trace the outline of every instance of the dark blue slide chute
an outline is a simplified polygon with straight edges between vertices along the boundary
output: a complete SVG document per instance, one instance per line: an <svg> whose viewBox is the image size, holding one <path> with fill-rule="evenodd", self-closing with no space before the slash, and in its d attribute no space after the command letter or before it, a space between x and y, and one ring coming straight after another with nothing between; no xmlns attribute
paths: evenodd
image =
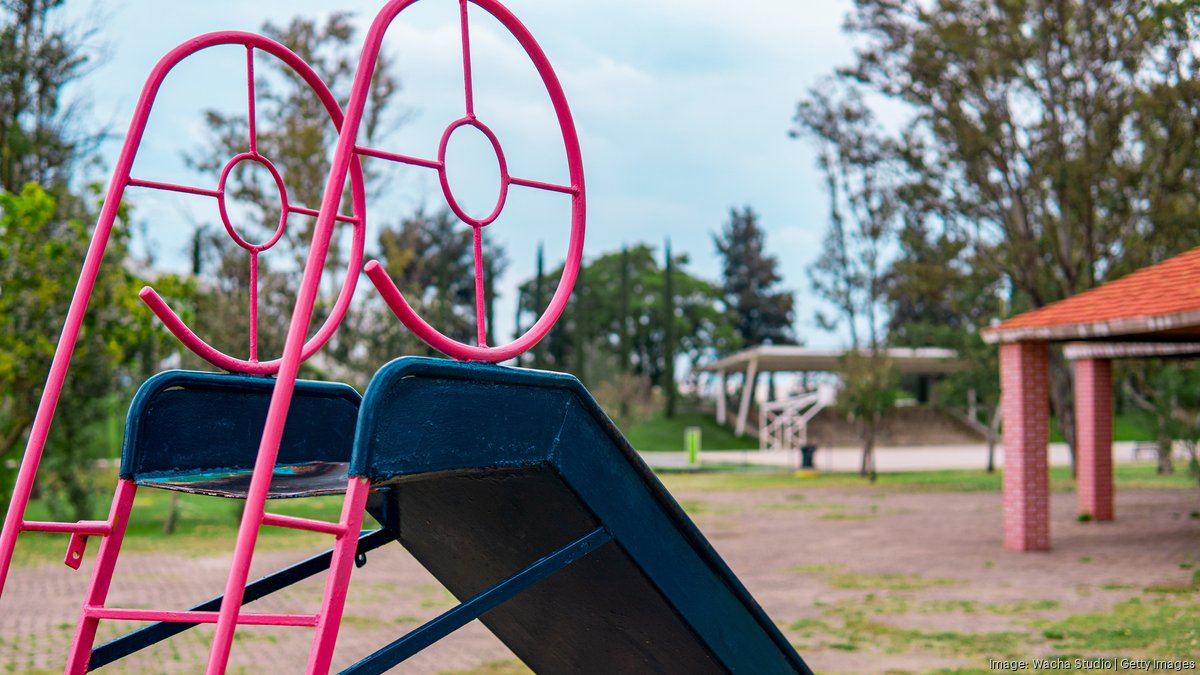
<svg viewBox="0 0 1200 675"><path fill-rule="evenodd" d="M350 474L369 477L378 488L368 507L371 514L523 661L537 673L810 673L808 667L576 378L569 375L407 356L387 364L373 379L363 399ZM463 617L419 629L345 672L380 672L472 617L462 609Z"/></svg>

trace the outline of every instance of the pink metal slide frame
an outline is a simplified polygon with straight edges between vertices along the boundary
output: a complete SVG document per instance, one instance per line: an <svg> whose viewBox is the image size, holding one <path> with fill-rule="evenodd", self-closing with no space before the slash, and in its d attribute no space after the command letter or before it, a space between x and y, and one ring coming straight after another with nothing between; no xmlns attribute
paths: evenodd
<svg viewBox="0 0 1200 675"><path fill-rule="evenodd" d="M362 257L366 212L360 156L368 156L436 169L449 207L474 230L477 345L468 345L446 337L417 315L376 261L364 268L399 319L430 345L456 359L498 362L527 351L550 330L569 300L581 263L586 214L581 154L571 114L558 79L539 45L513 14L495 0L468 0L498 19L519 42L538 70L556 112L566 152L570 186L510 176L498 138L474 113L467 0L459 0L466 114L445 128L436 162L357 145L356 139L384 35L398 14L417 0L391 0L370 26L344 118L333 96L308 65L281 45L258 35L233 31L210 33L181 44L159 61L145 84L88 251L29 438L0 541L0 594L4 585L18 534L23 531L70 532L68 563L77 568L85 536L104 537L65 672L85 673L99 619L212 622L217 624L206 672L212 675L225 672L237 624L312 626L316 628L307 673L327 673L332 658L369 486L364 478L351 477L338 524L266 514L265 503L301 361L318 351L337 328L351 300ZM215 197L225 226L236 243L251 254L251 280L257 280L258 255L278 242L289 212L316 216L316 224L281 358L271 361L258 361L256 288L251 291L249 360L237 359L211 347L188 328L152 288L145 288L139 295L182 343L202 358L227 371L277 375L219 612L179 612L105 608L104 604L137 487L132 481L119 481L108 520L76 523L41 523L24 520L34 480L75 345L122 196L127 185ZM247 48L249 150L230 159L215 190L131 178L130 171L160 85L176 63L204 48L234 44ZM510 185L568 194L571 199L571 230L564 270L558 288L544 313L526 333L507 345L487 346L481 230L500 216ZM255 49L274 55L296 71L319 96L340 132L326 188L319 209L290 205L282 178L268 159L258 154L255 144L253 53ZM337 539L321 611L314 615L270 615L242 613L241 606L258 533L264 524L332 533ZM474 126L490 140L501 166L501 192L492 214L479 220L464 213L451 192L445 171L445 152L451 132L464 125ZM262 244L249 244L231 225L224 204L225 181L234 166L246 160L266 166L279 188L282 218L277 230ZM354 241L347 276L330 317L311 339L306 339L335 222L353 223ZM349 216L337 213L348 177L355 211Z"/></svg>

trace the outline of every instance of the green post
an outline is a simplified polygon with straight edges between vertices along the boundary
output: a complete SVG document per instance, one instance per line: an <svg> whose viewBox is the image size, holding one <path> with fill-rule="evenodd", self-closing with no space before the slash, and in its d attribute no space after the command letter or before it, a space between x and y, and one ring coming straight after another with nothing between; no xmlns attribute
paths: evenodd
<svg viewBox="0 0 1200 675"><path fill-rule="evenodd" d="M691 426L685 429L685 445L687 450L688 460L688 467L694 467L699 465L699 454L701 447L701 427Z"/></svg>

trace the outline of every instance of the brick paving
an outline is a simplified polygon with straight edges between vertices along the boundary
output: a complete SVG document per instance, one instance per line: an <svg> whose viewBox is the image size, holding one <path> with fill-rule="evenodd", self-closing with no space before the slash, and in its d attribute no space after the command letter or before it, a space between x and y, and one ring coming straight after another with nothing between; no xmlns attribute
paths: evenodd
<svg viewBox="0 0 1200 675"><path fill-rule="evenodd" d="M1050 617L1105 610L1150 584L1183 585L1192 578L1186 565L1200 566L1200 520L1190 515L1200 509L1200 490L1118 490L1115 522L1076 523L1073 493L1052 493L1051 551L1022 553L1003 550L999 493L898 493L869 487L840 489L799 486L792 488L678 494L714 545L771 616L801 645L803 655L817 672L882 672L887 669L918 671L945 667L984 666L964 659L918 653L888 654L876 650L842 651L789 630L797 620L820 618L822 606L863 598L868 590L839 588L830 582L833 575L899 575L948 581L901 594L918 600L965 599L982 603L1053 600L1058 606L1034 615ZM57 564L15 569L0 607L0 673L60 672L90 569L90 561L77 573ZM334 667L346 666L450 606L452 598L397 545L371 553L368 566L355 571ZM109 605L178 608L215 594L223 584L227 561L224 556L189 558L159 553L122 556ZM304 628L240 628L230 673L301 673L312 633ZM514 657L480 625L472 624L394 672L429 673L470 669ZM191 630L104 671L122 673L197 673L207 653L211 626ZM1028 615L923 613L890 618L912 628L964 631L1007 631ZM251 606L258 611L316 611L322 580L314 579ZM308 552L269 552L257 556L254 573L260 574L304 557ZM129 626L101 622L101 640Z"/></svg>

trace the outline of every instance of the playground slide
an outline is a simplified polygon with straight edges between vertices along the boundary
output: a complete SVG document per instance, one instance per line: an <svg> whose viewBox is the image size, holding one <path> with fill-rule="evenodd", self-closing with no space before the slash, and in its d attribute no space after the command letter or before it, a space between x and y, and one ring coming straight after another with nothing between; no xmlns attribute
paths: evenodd
<svg viewBox="0 0 1200 675"><path fill-rule="evenodd" d="M401 358L385 366L374 378L364 398L350 474L368 477L376 489L367 509L455 596L464 600L518 585L524 571L568 558L482 615L481 620L523 661L538 673L809 673L807 666L575 377L562 374L420 358ZM347 672L381 672L401 656L395 647L390 657L386 649Z"/></svg>

